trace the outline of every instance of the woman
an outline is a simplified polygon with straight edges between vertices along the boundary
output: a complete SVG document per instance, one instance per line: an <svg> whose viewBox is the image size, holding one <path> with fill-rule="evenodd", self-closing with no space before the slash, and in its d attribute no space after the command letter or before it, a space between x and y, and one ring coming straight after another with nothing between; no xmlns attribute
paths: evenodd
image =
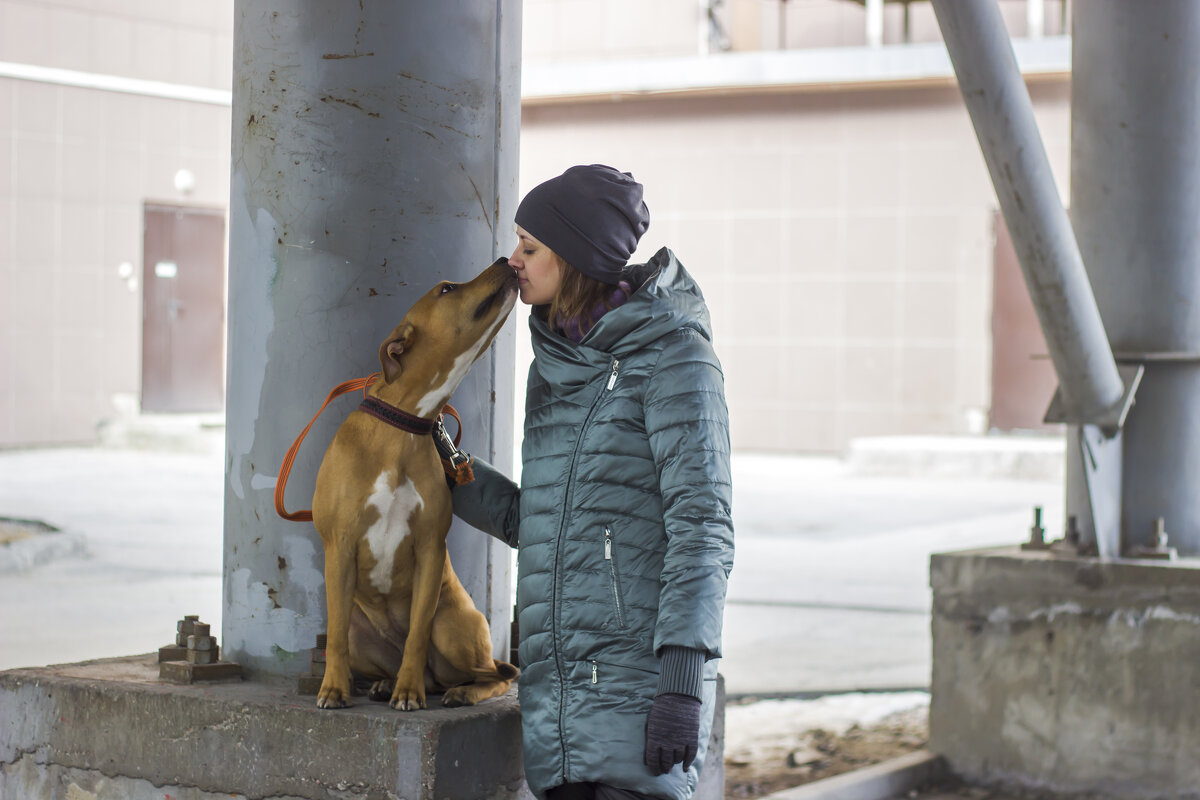
<svg viewBox="0 0 1200 800"><path fill-rule="evenodd" d="M534 357L528 381L521 487L477 459L474 482L454 489L455 514L519 549L518 607L521 702L526 780L536 795L553 800L584 800L648 796L686 800L695 787L711 729L724 597L733 554L728 424L721 368L712 348L708 313L700 290L670 250L663 248L645 265L626 265L649 221L640 183L609 166L577 166L531 190L516 211L518 246L508 261L518 275L521 301L534 306L530 319Z"/></svg>

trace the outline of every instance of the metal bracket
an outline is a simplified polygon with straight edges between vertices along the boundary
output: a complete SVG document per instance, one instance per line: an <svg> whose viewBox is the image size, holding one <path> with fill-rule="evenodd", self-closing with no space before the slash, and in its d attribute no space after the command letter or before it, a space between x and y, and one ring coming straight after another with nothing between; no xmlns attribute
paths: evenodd
<svg viewBox="0 0 1200 800"><path fill-rule="evenodd" d="M1061 385L1057 388L1044 418L1045 423L1064 423L1072 425L1090 425L1098 427L1110 435L1120 431L1134 402L1137 389L1144 373L1144 366L1140 364L1118 364L1117 369L1124 386L1124 390L1121 400L1097 418L1085 419L1075 410L1068 408Z"/></svg>
<svg viewBox="0 0 1200 800"><path fill-rule="evenodd" d="M1068 481L1067 510L1075 512L1078 534L1078 547L1081 554L1093 549L1101 559L1114 559L1120 557L1120 528L1123 444L1121 430L1109 435L1097 425L1072 425L1068 427L1067 446L1067 458L1075 461L1068 468L1075 467L1083 477L1083 481Z"/></svg>

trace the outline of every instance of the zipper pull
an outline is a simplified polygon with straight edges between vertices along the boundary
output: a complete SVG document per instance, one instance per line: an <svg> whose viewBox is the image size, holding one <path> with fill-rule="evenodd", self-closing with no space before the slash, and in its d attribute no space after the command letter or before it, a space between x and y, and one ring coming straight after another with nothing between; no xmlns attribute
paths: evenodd
<svg viewBox="0 0 1200 800"><path fill-rule="evenodd" d="M607 390L612 390L615 384L617 378L620 361L614 358L612 366L611 374L607 384Z"/></svg>
<svg viewBox="0 0 1200 800"><path fill-rule="evenodd" d="M598 684L598 663L594 659L591 663L592 667L592 684Z"/></svg>
<svg viewBox="0 0 1200 800"><path fill-rule="evenodd" d="M604 552L604 556L605 560L612 560L612 541L611 530L606 527L605 529Z"/></svg>

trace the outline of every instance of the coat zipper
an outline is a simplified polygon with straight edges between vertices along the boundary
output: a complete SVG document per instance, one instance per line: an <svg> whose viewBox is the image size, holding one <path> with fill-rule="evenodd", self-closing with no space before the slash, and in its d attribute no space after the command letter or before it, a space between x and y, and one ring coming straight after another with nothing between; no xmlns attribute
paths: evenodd
<svg viewBox="0 0 1200 800"><path fill-rule="evenodd" d="M565 670L558 638L558 616L559 610L558 567L561 555L562 542L573 485L574 474L582 440L598 407L603 396L614 387L617 378L620 361L614 358L611 367L610 375L604 391L599 393L590 408L580 429L567 474L567 484L564 496L567 500L564 506L556 543L554 566L555 583L554 590L554 612L553 617L555 658L560 688L559 731L564 731L565 703ZM560 735L564 780L570 783L568 763L569 758L564 737ZM597 668L593 662L593 682L597 681Z"/></svg>
<svg viewBox="0 0 1200 800"><path fill-rule="evenodd" d="M613 542L611 528L606 526L604 532L604 558L609 564L611 583L618 624L623 630L625 625L617 572L616 562L613 558Z"/></svg>

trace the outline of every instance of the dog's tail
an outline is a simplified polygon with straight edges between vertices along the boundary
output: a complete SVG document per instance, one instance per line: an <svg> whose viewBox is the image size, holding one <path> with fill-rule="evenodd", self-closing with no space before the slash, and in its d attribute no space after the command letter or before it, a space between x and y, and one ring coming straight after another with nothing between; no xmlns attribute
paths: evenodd
<svg viewBox="0 0 1200 800"><path fill-rule="evenodd" d="M477 668L472 671L477 679L483 678L504 680L509 681L516 680L521 671L515 666L509 663L493 659L493 669L481 668Z"/></svg>

